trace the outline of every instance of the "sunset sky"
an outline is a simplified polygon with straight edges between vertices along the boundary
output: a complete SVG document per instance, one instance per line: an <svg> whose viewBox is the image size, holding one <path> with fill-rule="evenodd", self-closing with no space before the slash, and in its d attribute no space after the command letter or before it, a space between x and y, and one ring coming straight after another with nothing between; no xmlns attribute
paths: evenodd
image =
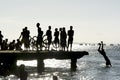
<svg viewBox="0 0 120 80"><path fill-rule="evenodd" d="M101 40L105 42L106 43L120 43L120 0L0 0L0 31L1 29L3 36L4 34L4 39L7 38L11 41L11 40L19 38L21 32L24 27L27 26L30 31L30 35L32 36L37 35L37 31L36 24L38 21L41 25L41 27L45 35L46 29L47 31L49 24L50 26L51 24L53 33L55 28L66 27L66 32L72 24L73 28L75 31L74 42L85 42L96 43L101 41Z"/></svg>

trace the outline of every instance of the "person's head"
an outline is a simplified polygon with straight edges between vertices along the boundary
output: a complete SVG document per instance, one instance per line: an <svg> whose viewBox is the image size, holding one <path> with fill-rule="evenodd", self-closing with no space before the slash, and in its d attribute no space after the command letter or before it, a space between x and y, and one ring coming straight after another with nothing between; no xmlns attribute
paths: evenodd
<svg viewBox="0 0 120 80"><path fill-rule="evenodd" d="M17 39L17 43L18 42L21 40Z"/></svg>
<svg viewBox="0 0 120 80"><path fill-rule="evenodd" d="M55 31L58 31L58 28L55 28Z"/></svg>
<svg viewBox="0 0 120 80"><path fill-rule="evenodd" d="M8 39L5 39L6 42L8 42Z"/></svg>
<svg viewBox="0 0 120 80"><path fill-rule="evenodd" d="M49 30L51 30L51 26L48 26Z"/></svg>
<svg viewBox="0 0 120 80"><path fill-rule="evenodd" d="M63 31L65 31L65 27L63 27Z"/></svg>
<svg viewBox="0 0 120 80"><path fill-rule="evenodd" d="M103 41L101 41L101 44L103 44Z"/></svg>
<svg viewBox="0 0 120 80"><path fill-rule="evenodd" d="M37 23L36 26L39 27L40 25L40 23Z"/></svg>
<svg viewBox="0 0 120 80"><path fill-rule="evenodd" d="M27 27L25 27L25 30L27 30Z"/></svg>
<svg viewBox="0 0 120 80"><path fill-rule="evenodd" d="M21 64L20 67L19 67L21 71L25 70L25 65L23 64Z"/></svg>
<svg viewBox="0 0 120 80"><path fill-rule="evenodd" d="M53 80L58 80L58 77L54 75L53 76Z"/></svg>
<svg viewBox="0 0 120 80"><path fill-rule="evenodd" d="M13 40L13 43L15 43L15 40Z"/></svg>
<svg viewBox="0 0 120 80"><path fill-rule="evenodd" d="M74 29L73 28L73 26L70 26L70 30Z"/></svg>
<svg viewBox="0 0 120 80"><path fill-rule="evenodd" d="M7 41L3 40L3 44L4 43Z"/></svg>
<svg viewBox="0 0 120 80"><path fill-rule="evenodd" d="M59 28L59 31L62 31L62 28Z"/></svg>

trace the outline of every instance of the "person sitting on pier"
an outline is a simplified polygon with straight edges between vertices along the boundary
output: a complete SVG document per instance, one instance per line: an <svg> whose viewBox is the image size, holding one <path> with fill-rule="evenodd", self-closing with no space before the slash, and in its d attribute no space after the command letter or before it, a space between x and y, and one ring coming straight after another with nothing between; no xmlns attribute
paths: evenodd
<svg viewBox="0 0 120 80"><path fill-rule="evenodd" d="M69 45L71 45L70 47L70 51L72 51L73 37L74 36L74 30L73 30L73 26L70 26L70 30L68 30L68 48L69 48ZM67 50L68 50L68 49Z"/></svg>
<svg viewBox="0 0 120 80"><path fill-rule="evenodd" d="M13 42L10 42L9 46L9 50L14 50L15 48L15 40L11 41Z"/></svg>
<svg viewBox="0 0 120 80"><path fill-rule="evenodd" d="M109 66L107 67L112 66L110 60L107 56L105 51L103 47L104 45L102 40L100 44L99 42L99 46L98 51L104 58L106 62L106 66Z"/></svg>
<svg viewBox="0 0 120 80"><path fill-rule="evenodd" d="M46 31L47 41L48 39L48 45L47 46L48 50L49 50L51 42L52 42L52 35L51 26L48 26L49 29Z"/></svg>
<svg viewBox="0 0 120 80"><path fill-rule="evenodd" d="M58 28L55 28L54 37L55 35L54 42L56 49L57 51L57 46L59 46L59 33Z"/></svg>
<svg viewBox="0 0 120 80"><path fill-rule="evenodd" d="M3 36L0 30L0 51L1 49L1 48L3 40Z"/></svg>
<svg viewBox="0 0 120 80"><path fill-rule="evenodd" d="M5 39L5 50L8 50L9 45L8 44L8 39Z"/></svg>
<svg viewBox="0 0 120 80"><path fill-rule="evenodd" d="M26 72L25 69L25 65L21 64L19 68L19 72L20 80L27 80L28 74L27 70Z"/></svg>
<svg viewBox="0 0 120 80"><path fill-rule="evenodd" d="M22 47L22 44L19 39L17 39L17 43L15 45L15 49L18 50L22 50L21 45Z"/></svg>
<svg viewBox="0 0 120 80"><path fill-rule="evenodd" d="M8 50L8 39L4 39L6 40L3 40L1 47L1 50Z"/></svg>
<svg viewBox="0 0 120 80"><path fill-rule="evenodd" d="M40 46L40 50L42 50L43 37L43 32L39 26L40 26L40 23L37 23L36 25L38 29L38 31L37 42L36 47L37 45L37 51L38 49L39 44Z"/></svg>
<svg viewBox="0 0 120 80"><path fill-rule="evenodd" d="M5 40L3 40L1 46L1 50L5 50Z"/></svg>

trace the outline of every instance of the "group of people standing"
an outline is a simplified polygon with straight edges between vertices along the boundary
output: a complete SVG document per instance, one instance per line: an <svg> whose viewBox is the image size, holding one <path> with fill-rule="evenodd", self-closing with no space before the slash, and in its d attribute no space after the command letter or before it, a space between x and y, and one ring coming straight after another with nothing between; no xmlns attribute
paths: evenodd
<svg viewBox="0 0 120 80"><path fill-rule="evenodd" d="M45 35L47 36L47 42L48 40L47 44L48 42L47 47L48 51L50 48L50 46L53 42L57 48L57 46L58 46L60 50L64 50L64 52L66 47L68 51L69 45L71 45L70 50L72 50L73 39L74 33L73 26L70 26L70 30L68 30L68 33L66 32L65 27L61 28L58 30L58 28L55 28L54 36L54 40L52 42L52 35L51 26L48 26L48 30L47 30ZM43 31L41 30L40 23L37 23L36 25L38 29L37 44L37 48L40 44L40 50L42 50L43 36ZM66 40L67 38L67 34L68 36L68 45Z"/></svg>
<svg viewBox="0 0 120 80"><path fill-rule="evenodd" d="M67 33L65 27L58 29L59 28L55 28L54 36L54 40L52 42L53 37L52 39L52 35L51 26L48 26L48 30L46 32L44 36L43 34L44 34L40 26L40 23L37 23L36 25L38 34L37 37L36 44L35 44L37 48L37 50L42 50L43 48L44 41L43 39L45 35L47 38L46 41L47 39L47 45L46 43L47 49L48 50L50 50L50 47L52 43L54 44L57 49L59 46L59 50L61 50L65 51L65 49L68 50L70 44L70 51L72 51L73 38L74 34L73 26L70 26L70 31L69 29ZM28 27L24 27L26 28L23 28L21 33L19 39L18 38L16 43L15 40L14 40L8 44L8 39L3 40L3 36L1 32L0 30L0 49L3 50L22 50L21 46L22 46L23 43L24 45L25 50L29 50L30 48L30 38L31 40L30 31L29 32ZM68 36L68 40L67 42L67 38Z"/></svg>

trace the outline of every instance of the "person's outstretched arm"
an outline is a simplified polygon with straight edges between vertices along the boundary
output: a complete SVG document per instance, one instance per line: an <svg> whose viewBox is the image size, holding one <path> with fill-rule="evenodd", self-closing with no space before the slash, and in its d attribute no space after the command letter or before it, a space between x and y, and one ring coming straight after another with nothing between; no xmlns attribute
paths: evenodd
<svg viewBox="0 0 120 80"><path fill-rule="evenodd" d="M101 44L99 42L98 46L99 45L98 51L101 51L100 47L101 49Z"/></svg>
<svg viewBox="0 0 120 80"><path fill-rule="evenodd" d="M104 45L102 40L101 43L101 50L104 50Z"/></svg>

